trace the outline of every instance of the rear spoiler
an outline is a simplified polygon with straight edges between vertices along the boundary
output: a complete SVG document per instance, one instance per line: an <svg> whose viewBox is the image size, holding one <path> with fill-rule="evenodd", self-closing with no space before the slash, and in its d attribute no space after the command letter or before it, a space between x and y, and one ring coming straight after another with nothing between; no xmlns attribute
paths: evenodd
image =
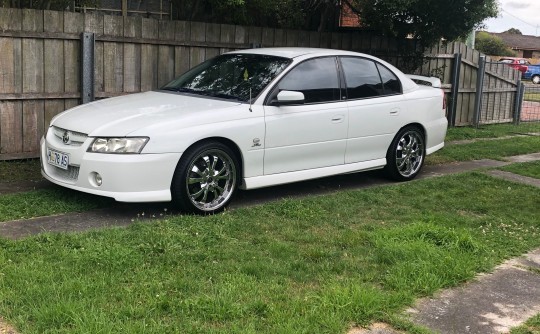
<svg viewBox="0 0 540 334"><path fill-rule="evenodd" d="M411 75L407 74L406 76L418 84L424 85L431 86L435 88L441 88L441 80L438 78L434 77L430 77L415 75Z"/></svg>

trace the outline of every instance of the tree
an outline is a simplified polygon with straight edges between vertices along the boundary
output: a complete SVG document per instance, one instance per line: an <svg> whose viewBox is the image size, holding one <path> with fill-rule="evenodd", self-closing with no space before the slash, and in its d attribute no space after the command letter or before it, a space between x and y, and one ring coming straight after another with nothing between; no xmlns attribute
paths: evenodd
<svg viewBox="0 0 540 334"><path fill-rule="evenodd" d="M497 0L458 0L452 1L430 0L344 0L350 3L352 8L360 15L361 20L365 26L401 38L412 36L421 39L423 46L428 47L436 44L443 38L451 41L465 36L480 25L487 18L496 17L498 12Z"/></svg>
<svg viewBox="0 0 540 334"><path fill-rule="evenodd" d="M505 43L501 38L492 35L486 32L482 31L478 32L476 36L475 47L478 51L482 52L488 55L499 56L515 56L515 54Z"/></svg>
<svg viewBox="0 0 540 334"><path fill-rule="evenodd" d="M522 32L518 29L514 28L510 28L509 30L502 32L504 33L511 34L515 34L522 35Z"/></svg>

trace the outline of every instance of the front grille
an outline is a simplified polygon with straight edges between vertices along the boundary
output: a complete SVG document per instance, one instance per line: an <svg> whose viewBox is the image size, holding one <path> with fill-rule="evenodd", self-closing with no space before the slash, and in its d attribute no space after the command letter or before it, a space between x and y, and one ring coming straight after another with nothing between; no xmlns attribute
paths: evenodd
<svg viewBox="0 0 540 334"><path fill-rule="evenodd" d="M78 179L80 167L76 166L68 166L68 169L66 170L57 167L53 167L51 172L52 176L62 181L67 182L76 182Z"/></svg>
<svg viewBox="0 0 540 334"><path fill-rule="evenodd" d="M59 139L59 141L64 143L64 145L79 146L81 146L87 138L87 134L82 133L74 131L72 131L57 127L53 127L53 132L55 136ZM64 137L67 133L69 139L67 143L63 141Z"/></svg>

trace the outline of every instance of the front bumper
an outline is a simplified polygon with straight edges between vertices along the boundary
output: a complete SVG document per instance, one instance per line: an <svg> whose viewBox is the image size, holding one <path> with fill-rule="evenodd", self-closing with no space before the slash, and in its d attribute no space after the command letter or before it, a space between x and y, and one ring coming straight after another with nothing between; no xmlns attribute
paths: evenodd
<svg viewBox="0 0 540 334"><path fill-rule="evenodd" d="M47 180L64 187L92 194L109 197L122 202L150 202L171 201L170 188L173 174L182 153L140 154L111 154L91 153L85 152L93 139L89 138L79 146L73 146L65 145L53 135L51 130L47 135L41 139L40 150L42 164L42 174ZM47 163L46 154L48 148L70 155L70 163L67 171ZM102 177L102 183L99 187L94 179L97 172Z"/></svg>

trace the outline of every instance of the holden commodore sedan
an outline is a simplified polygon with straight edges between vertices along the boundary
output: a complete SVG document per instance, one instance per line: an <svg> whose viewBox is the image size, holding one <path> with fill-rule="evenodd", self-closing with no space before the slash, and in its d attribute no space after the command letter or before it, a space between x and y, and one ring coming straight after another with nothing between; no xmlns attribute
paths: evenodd
<svg viewBox="0 0 540 334"><path fill-rule="evenodd" d="M111 197L121 202L144 202L173 201L183 212L214 213L226 208L237 189L252 189L353 172L381 169L390 177L397 180L411 180L420 172L426 156L442 148L447 128L444 98L439 79L405 75L390 64L370 55L336 50L301 48L270 48L238 51L224 54L200 64L158 90L102 100L79 106L64 112L55 117L41 143L42 174L47 179L61 186L93 194ZM416 84L412 79L428 82L432 86Z"/></svg>

